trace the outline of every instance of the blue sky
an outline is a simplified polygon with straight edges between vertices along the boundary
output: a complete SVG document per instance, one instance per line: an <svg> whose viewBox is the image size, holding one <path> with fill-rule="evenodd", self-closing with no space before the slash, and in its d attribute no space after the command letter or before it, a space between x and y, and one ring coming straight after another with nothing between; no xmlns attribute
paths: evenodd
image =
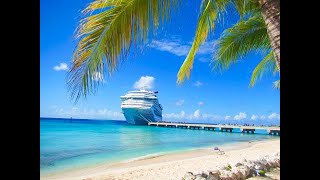
<svg viewBox="0 0 320 180"><path fill-rule="evenodd" d="M150 38L143 51L130 55L125 63L110 77L103 77L102 84L95 95L88 96L87 100L80 100L76 105L71 101L66 86L66 74L71 62L72 53L76 44L74 37L74 32L81 17L80 11L91 1L87 0L52 1L46 0L41 0L40 19L40 108L40 117L66 117L100 119L124 119L120 106L121 102L119 96L134 88L135 83L144 84L159 92L158 97L164 108L163 112L164 120L176 121L205 122L251 122L278 123L280 118L280 92L272 88L272 82L279 79L278 75L274 76L269 72L252 88L248 88L252 71L263 57L262 52L253 52L222 73L213 71L210 62L216 41L222 31L237 21L237 15L230 13L225 17L224 22L217 25L215 32L200 49L195 61L190 79L181 85L176 85L176 75L187 54L192 42L196 26L201 1L195 1L184 3L177 13L173 14L171 21L160 27L156 36ZM98 74L96 79L101 81Z"/></svg>

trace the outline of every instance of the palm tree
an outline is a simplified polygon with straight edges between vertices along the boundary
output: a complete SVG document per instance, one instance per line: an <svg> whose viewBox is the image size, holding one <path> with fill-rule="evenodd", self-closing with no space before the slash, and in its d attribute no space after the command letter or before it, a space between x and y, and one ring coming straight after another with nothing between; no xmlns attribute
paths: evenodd
<svg viewBox="0 0 320 180"><path fill-rule="evenodd" d="M273 70L274 75L278 71L274 54L268 37L267 28L262 17L260 13L256 13L250 17L246 19L242 19L237 23L223 32L218 41L218 47L214 59L211 61L215 63L215 68L226 69L232 64L238 62L236 61L247 55L248 52L253 51L257 51L259 50L264 52L267 54L259 64L257 65L252 74L250 85L251 87L255 84L257 79L262 77L263 73L269 70Z"/></svg>
<svg viewBox="0 0 320 180"><path fill-rule="evenodd" d="M248 42L253 41L253 47L240 46L241 42L237 46L242 47L246 49L231 49L236 53L241 54L241 51L247 51L260 48L267 49L264 45L270 47L270 41L271 43L271 48L274 55L279 73L280 73L280 9L279 0L263 0L265 1L257 0L216 0L214 1L209 0L205 1L202 1L202 8L198 24L194 41L190 51L185 60L178 73L178 83L182 83L185 79L190 77L190 73L192 69L194 58L200 44L206 40L209 30L213 31L214 23L212 20L216 21L217 13L225 11L226 6L231 3L235 6L240 16L240 23L238 28L239 32L237 33L248 33L250 36L250 28L254 28L251 26L257 26L258 31L252 34L251 38L254 38L246 41ZM222 56L219 58L220 62L225 61L225 64L219 63L228 67L230 61ZM250 19L244 24L243 19L247 16L253 16L256 18ZM228 47L228 38L233 37L231 35L224 38L227 40L225 46ZM239 34L233 32L234 38ZM247 26L246 29L242 29L242 25ZM255 80L250 82L252 86L255 82ZM243 38L238 38L242 41L247 39ZM263 71L258 71L261 76ZM232 27L229 32L232 34ZM259 30L259 27L264 29ZM263 40L262 43L258 41Z"/></svg>
<svg viewBox="0 0 320 180"><path fill-rule="evenodd" d="M120 63L124 61L130 50L132 44L136 47L145 43L150 31L155 32L159 25L169 18L172 10L181 4L181 0L96 0L88 5L83 11L84 14L91 13L80 22L79 28L77 30L76 37L80 39L75 50L73 57L73 65L70 71L68 79L68 87L71 92L71 97L77 100L82 96L86 97L87 93L93 93L100 81L94 81L91 77L97 73L105 73L107 68L109 75L114 72ZM279 71L280 73L280 22L280 0L202 0L201 5L201 11L198 22L195 37L190 51L180 69L178 73L178 83L182 83L185 78L189 78L195 56L200 45L205 42L209 33L213 32L217 18L220 14L226 10L227 5L231 4L235 6L242 19L247 13L260 12L267 27L268 36L272 47Z"/></svg>
<svg viewBox="0 0 320 180"><path fill-rule="evenodd" d="M259 4L261 9L261 13L265 22L267 26L267 30L268 34L272 47L276 62L279 72L280 74L280 0L259 0Z"/></svg>

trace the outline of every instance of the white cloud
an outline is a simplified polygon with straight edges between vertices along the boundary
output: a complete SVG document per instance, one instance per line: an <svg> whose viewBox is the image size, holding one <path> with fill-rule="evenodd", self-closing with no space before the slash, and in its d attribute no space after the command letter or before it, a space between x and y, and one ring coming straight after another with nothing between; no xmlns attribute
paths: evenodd
<svg viewBox="0 0 320 180"><path fill-rule="evenodd" d="M100 81L104 82L103 75L99 72L94 72L92 75L92 80L96 81Z"/></svg>
<svg viewBox="0 0 320 180"><path fill-rule="evenodd" d="M153 89L154 85L154 82L155 78L151 76L141 76L139 80L135 82L134 87L136 89Z"/></svg>
<svg viewBox="0 0 320 180"><path fill-rule="evenodd" d="M210 114L205 114L207 113L201 114L199 109L197 109L197 110L190 114L188 114L183 111L182 111L179 113L173 113L163 114L163 120L169 121L176 120L180 121L193 120L195 119L200 120L222 120L224 117L218 115Z"/></svg>
<svg viewBox="0 0 320 180"><path fill-rule="evenodd" d="M257 115L252 115L251 118L251 120L255 120L259 118L259 116Z"/></svg>
<svg viewBox="0 0 320 180"><path fill-rule="evenodd" d="M176 103L176 106L182 106L184 104L185 100L181 99L182 100L178 100Z"/></svg>
<svg viewBox="0 0 320 180"><path fill-rule="evenodd" d="M179 112L181 113L176 113L164 114L163 116L164 118L169 120L174 119L180 119L180 120L186 117L186 113L183 111Z"/></svg>
<svg viewBox="0 0 320 180"><path fill-rule="evenodd" d="M221 116L223 115L211 114L204 113L199 109L196 110L187 114L185 111L183 111L176 113L163 114L163 120L165 121L180 122L186 122L213 123L234 123L236 122L241 124L246 123L252 123L260 125L268 125L276 123L278 123L272 120L268 121L265 120L269 118L269 116L272 118L279 117L279 114L273 113L272 113L268 116L262 115L254 114L248 117L248 115L244 112L240 112L234 116L229 115Z"/></svg>
<svg viewBox="0 0 320 180"><path fill-rule="evenodd" d="M192 44L192 42L182 42L181 40L177 39L164 39L160 40L152 40L152 42L148 45L151 47L161 51L165 51L178 56L187 56L187 54L188 54ZM200 46L198 51L197 54L200 55L205 55L212 54L214 51L216 44L217 44L215 40L214 41L206 42L202 45Z"/></svg>
<svg viewBox="0 0 320 180"><path fill-rule="evenodd" d="M276 113L273 113L269 115L268 118L271 119L280 119L280 115Z"/></svg>
<svg viewBox="0 0 320 180"><path fill-rule="evenodd" d="M53 67L54 70L57 71L62 71L60 70L67 71L69 69L68 65L65 63L61 63L58 65Z"/></svg>
<svg viewBox="0 0 320 180"><path fill-rule="evenodd" d="M177 120L186 120L199 119L201 117L200 112L200 110L196 110L193 114L186 114L185 111L181 111L180 113L173 113L165 114L163 115L164 119L165 120L170 121L174 119Z"/></svg>
<svg viewBox="0 0 320 180"><path fill-rule="evenodd" d="M206 42L202 45L199 47L199 49L198 53L201 54L212 54L214 51L216 47L217 43L217 41L213 40L214 41Z"/></svg>
<svg viewBox="0 0 320 180"><path fill-rule="evenodd" d="M199 107L200 106L204 105L204 102L200 101L201 102L198 102Z"/></svg>
<svg viewBox="0 0 320 180"><path fill-rule="evenodd" d="M201 118L204 120L221 120L224 118L222 116L213 114L204 114L206 113L202 114Z"/></svg>
<svg viewBox="0 0 320 180"><path fill-rule="evenodd" d="M199 87L203 85L203 83L199 81L196 81L193 85L197 87Z"/></svg>
<svg viewBox="0 0 320 180"><path fill-rule="evenodd" d="M193 113L194 118L198 119L200 116L200 110L199 109L195 111L194 114Z"/></svg>
<svg viewBox="0 0 320 180"><path fill-rule="evenodd" d="M247 116L245 112L240 112L239 114L234 116L234 120L241 120L246 118Z"/></svg>
<svg viewBox="0 0 320 180"><path fill-rule="evenodd" d="M184 118L185 117L185 113L186 112L182 111L180 113L180 118Z"/></svg>
<svg viewBox="0 0 320 180"><path fill-rule="evenodd" d="M174 54L178 56L186 56L188 53L191 46L186 44L181 43L179 40L167 40L163 39L165 40L153 40L150 44L149 46L158 50L162 51L166 51L170 53Z"/></svg>
<svg viewBox="0 0 320 180"><path fill-rule="evenodd" d="M87 110L89 109L83 108L73 107L69 109L60 108L56 107L54 112L54 116L56 117L65 118L71 118L69 117L77 118L81 118L96 119L115 120L125 120L125 118L121 112L115 111L110 110L106 108L100 109L93 109Z"/></svg>
<svg viewBox="0 0 320 180"><path fill-rule="evenodd" d="M246 113L244 112L240 112L234 116L229 115L225 115L225 116L215 114L201 113L200 109L198 109L193 112L187 113L184 111L179 112L181 113L175 113L163 114L163 120L166 121L179 121L177 122L183 121L188 122L193 122L198 121L196 122L201 122L216 123L225 123L237 121L241 120L245 120L241 123L247 123L254 120L256 124L268 124L268 122L264 120L268 118L274 119L279 118L279 114L273 113L268 116L254 114L248 117Z"/></svg>
<svg viewBox="0 0 320 180"><path fill-rule="evenodd" d="M123 115L121 112L113 111L109 110L105 108L106 109L101 109L97 111L98 115L99 115L112 118L115 119L113 118L119 119L123 119L124 116Z"/></svg>

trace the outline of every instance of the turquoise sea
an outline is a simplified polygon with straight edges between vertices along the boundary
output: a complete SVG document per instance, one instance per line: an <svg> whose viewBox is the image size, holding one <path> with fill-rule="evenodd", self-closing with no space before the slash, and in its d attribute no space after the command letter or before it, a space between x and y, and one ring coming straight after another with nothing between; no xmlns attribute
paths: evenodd
<svg viewBox="0 0 320 180"><path fill-rule="evenodd" d="M242 134L239 130L232 133L187 129L158 127L150 126L136 126L127 124L125 121L99 120L61 119L49 118L40 118L40 170L41 174L52 173L75 168L79 168L102 163L111 163L130 160L143 157L179 151L184 151L194 149L220 146L226 144L241 142L262 140L279 138L279 136L268 135L264 130L259 130L254 134Z"/></svg>

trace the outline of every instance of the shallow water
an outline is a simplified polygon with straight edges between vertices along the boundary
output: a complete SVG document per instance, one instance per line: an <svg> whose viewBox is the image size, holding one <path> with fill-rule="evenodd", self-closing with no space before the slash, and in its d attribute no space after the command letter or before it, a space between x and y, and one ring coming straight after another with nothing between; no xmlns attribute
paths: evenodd
<svg viewBox="0 0 320 180"><path fill-rule="evenodd" d="M271 139L278 139L278 136L267 135L265 130L257 130L255 134L242 134L238 129L232 133L187 129L129 125L125 121L99 120L92 120L62 119L40 118L40 173L50 173L79 167L83 167L91 165L96 165L100 163L111 163L123 161L130 161L134 159L139 159L144 157L155 156L165 153L208 147L213 147L226 144L241 142L253 141Z"/></svg>

